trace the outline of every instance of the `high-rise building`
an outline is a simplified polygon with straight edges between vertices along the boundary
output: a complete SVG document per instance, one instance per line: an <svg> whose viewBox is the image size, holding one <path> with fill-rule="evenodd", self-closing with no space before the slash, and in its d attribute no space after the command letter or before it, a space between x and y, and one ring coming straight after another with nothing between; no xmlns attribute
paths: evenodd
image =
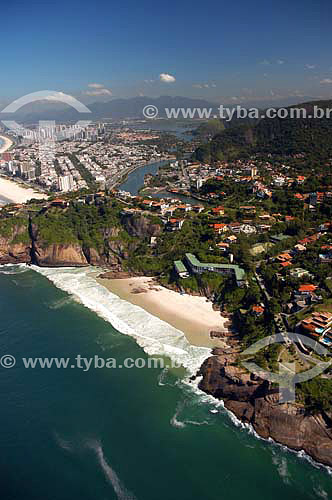
<svg viewBox="0 0 332 500"><path fill-rule="evenodd" d="M203 183L203 180L200 178L198 178L196 182L196 189L198 190L202 187Z"/></svg>
<svg viewBox="0 0 332 500"><path fill-rule="evenodd" d="M67 192L73 190L75 185L74 180L72 175L68 175L66 176L61 176L58 178L58 182L59 190L63 192Z"/></svg>

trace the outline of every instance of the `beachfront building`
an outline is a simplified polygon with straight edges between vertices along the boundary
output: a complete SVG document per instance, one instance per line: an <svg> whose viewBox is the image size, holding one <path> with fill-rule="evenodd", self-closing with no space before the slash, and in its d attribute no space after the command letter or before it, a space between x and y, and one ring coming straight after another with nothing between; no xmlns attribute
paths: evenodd
<svg viewBox="0 0 332 500"><path fill-rule="evenodd" d="M185 257L185 261L188 266L193 273L201 274L208 271L210 272L214 272L225 275L229 275L233 276L238 286L243 286L245 283L245 272L242 268L237 265L229 264L205 263L201 263L194 254L186 253Z"/></svg>
<svg viewBox="0 0 332 500"><path fill-rule="evenodd" d="M177 274L180 278L188 278L189 276L188 270L187 269L184 265L182 261L178 260L179 261L174 261L174 267Z"/></svg>

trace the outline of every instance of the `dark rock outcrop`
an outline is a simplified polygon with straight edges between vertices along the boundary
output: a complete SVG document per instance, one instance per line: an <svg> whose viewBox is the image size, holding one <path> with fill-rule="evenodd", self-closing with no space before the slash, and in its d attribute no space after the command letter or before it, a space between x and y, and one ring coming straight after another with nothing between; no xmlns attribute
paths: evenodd
<svg viewBox="0 0 332 500"><path fill-rule="evenodd" d="M132 236L138 237L142 239L147 238L154 236L158 236L161 232L161 228L159 224L154 224L147 218L143 216L135 216L129 215L131 216L124 216L121 221L122 224L128 233Z"/></svg>
<svg viewBox="0 0 332 500"><path fill-rule="evenodd" d="M40 245L33 241L32 252L32 263L33 263L41 267L78 267L87 266L88 264L82 249L80 245L70 244L51 244L46 246Z"/></svg>
<svg viewBox="0 0 332 500"><path fill-rule="evenodd" d="M199 373L202 377L199 387L205 392L223 400L226 408L236 415L242 422L251 424L257 433L264 438L270 438L279 443L297 451L303 450L315 460L325 465L332 466L332 431L331 420L322 414L316 415L308 414L302 406L288 403L280 404L278 390L272 389L267 382L249 374L239 367L229 364L230 356L221 354L208 358L203 364Z"/></svg>

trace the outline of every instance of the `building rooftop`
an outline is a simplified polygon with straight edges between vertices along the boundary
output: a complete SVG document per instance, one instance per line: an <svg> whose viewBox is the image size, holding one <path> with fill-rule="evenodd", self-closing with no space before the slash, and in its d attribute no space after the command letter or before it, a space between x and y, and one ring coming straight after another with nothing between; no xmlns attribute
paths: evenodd
<svg viewBox="0 0 332 500"><path fill-rule="evenodd" d="M188 272L186 268L181 260L176 260L178 261L174 261L174 265L176 269L177 272L180 273Z"/></svg>
<svg viewBox="0 0 332 500"><path fill-rule="evenodd" d="M245 275L245 273L244 269L243 269L237 265L228 264L208 263L201 263L196 257L196 256L190 253L186 253L186 257L190 264L196 267L213 267L217 269L228 269L233 270L235 274L236 280L240 281L244 279Z"/></svg>

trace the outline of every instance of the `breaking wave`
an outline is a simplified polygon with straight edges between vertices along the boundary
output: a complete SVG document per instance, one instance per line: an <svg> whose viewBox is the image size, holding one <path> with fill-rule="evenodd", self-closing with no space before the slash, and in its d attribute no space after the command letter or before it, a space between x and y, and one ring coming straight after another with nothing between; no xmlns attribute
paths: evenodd
<svg viewBox="0 0 332 500"><path fill-rule="evenodd" d="M31 267L24 265L26 264L2 264L4 265L0 265L0 274L10 275L14 275L21 274L28 271Z"/></svg>
<svg viewBox="0 0 332 500"><path fill-rule="evenodd" d="M166 356L187 369L190 375L196 374L204 361L212 353L209 348L191 346L182 332L137 306L125 301L109 291L90 276L91 270L87 268L56 268L40 268L36 266L10 266L25 270L32 269L49 279L55 286L71 295L74 299L95 312L123 334L133 337L148 355L159 355ZM224 406L224 402L206 394L198 388L200 378L198 376L193 382L188 376L177 384L197 395L200 403L208 404L219 412L226 413L235 426L244 430L258 439L272 444L285 451L294 453L301 459L308 461L315 467L323 468L332 476L332 469L316 462L303 451L295 451L270 439L265 439L259 436L251 425L242 422L230 411ZM183 428L188 424L195 423L178 419L183 407L179 404L170 423L177 428ZM159 377L158 385L165 385L166 372ZM284 474L284 464L279 464L280 472Z"/></svg>
<svg viewBox="0 0 332 500"><path fill-rule="evenodd" d="M207 357L211 354L211 349L191 346L182 332L137 306L121 299L101 285L90 275L91 271L89 268L80 269L68 268L54 269L31 266L32 269L49 279L54 285L70 294L76 300L95 312L119 331L134 338L138 344L149 355L166 356L185 367L191 374L195 374Z"/></svg>

